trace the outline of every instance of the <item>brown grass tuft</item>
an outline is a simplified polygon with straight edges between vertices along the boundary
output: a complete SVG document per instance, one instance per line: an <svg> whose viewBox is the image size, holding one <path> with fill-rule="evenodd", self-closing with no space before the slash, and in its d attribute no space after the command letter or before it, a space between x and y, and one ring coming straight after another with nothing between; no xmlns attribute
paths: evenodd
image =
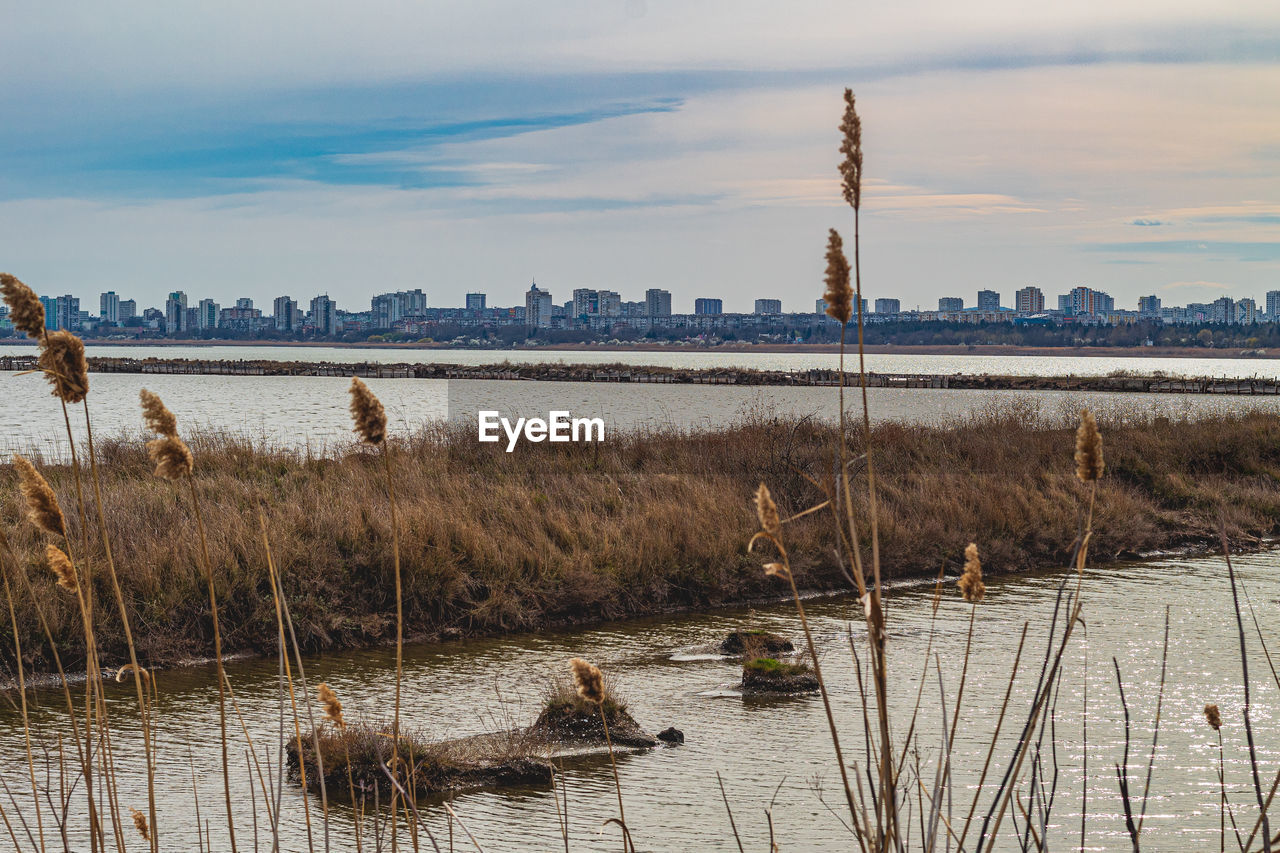
<svg viewBox="0 0 1280 853"><path fill-rule="evenodd" d="M1102 476L1105 466L1102 448L1102 442L1094 416L1089 410L1082 410L1076 437L1075 459L1077 467L1077 477L1084 482L1096 481Z"/></svg>
<svg viewBox="0 0 1280 853"><path fill-rule="evenodd" d="M362 441L372 445L380 445L386 437L387 419L383 406L364 382L357 377L353 377L350 389L351 398L350 409L355 424L354 431L360 435Z"/></svg>
<svg viewBox="0 0 1280 853"><path fill-rule="evenodd" d="M1215 731L1220 729L1222 724L1219 707L1215 704L1206 704L1204 708L1204 714L1207 722Z"/></svg>
<svg viewBox="0 0 1280 853"><path fill-rule="evenodd" d="M38 363L53 388L52 394L67 403L78 403L84 400L89 391L88 369L83 341L64 329L47 333L42 345Z"/></svg>
<svg viewBox="0 0 1280 853"><path fill-rule="evenodd" d="M147 443L148 454L155 466L154 475L169 480L177 480L192 473L194 464L193 456L187 444L176 436L164 436Z"/></svg>
<svg viewBox="0 0 1280 853"><path fill-rule="evenodd" d="M160 435L173 438L177 437L177 418L164 404L159 396L146 389L141 389L140 396L144 421L149 430Z"/></svg>
<svg viewBox="0 0 1280 853"><path fill-rule="evenodd" d="M840 129L842 136L840 152L845 157L838 167L842 177L842 189L845 200L855 210L860 209L861 189L861 181L863 166L863 156L861 140L861 122L856 109L856 99L851 89L846 88L844 93L845 109Z"/></svg>
<svg viewBox="0 0 1280 853"><path fill-rule="evenodd" d="M600 668L580 658L573 658L570 663L578 695L584 700L598 706L604 702L606 697L603 678Z"/></svg>
<svg viewBox="0 0 1280 853"><path fill-rule="evenodd" d="M838 232L833 227L829 232L829 238L826 256L827 266L825 275L826 289L822 297L826 305L825 313L843 324L849 323L852 317L853 292L850 283L850 266L843 250L843 242Z"/></svg>
<svg viewBox="0 0 1280 853"><path fill-rule="evenodd" d="M62 588L73 592L77 590L78 586L77 576L74 567L66 553L53 544L48 544L46 548L46 558L53 573L57 578L57 585Z"/></svg>
<svg viewBox="0 0 1280 853"><path fill-rule="evenodd" d="M40 338L45 332L45 314L43 305L33 290L15 277L7 273L0 273L0 293L10 310L9 317L15 327L31 338Z"/></svg>
<svg viewBox="0 0 1280 853"><path fill-rule="evenodd" d="M65 537L66 533L65 520L53 490L31 462L23 457L15 454L12 459L19 476L19 488L28 506L28 518L32 524L50 534Z"/></svg>
<svg viewBox="0 0 1280 853"><path fill-rule="evenodd" d="M975 603L979 602L985 597L985 586L982 576L982 568L976 544L971 542L965 549L965 562L962 575L958 582L958 587L966 602Z"/></svg>

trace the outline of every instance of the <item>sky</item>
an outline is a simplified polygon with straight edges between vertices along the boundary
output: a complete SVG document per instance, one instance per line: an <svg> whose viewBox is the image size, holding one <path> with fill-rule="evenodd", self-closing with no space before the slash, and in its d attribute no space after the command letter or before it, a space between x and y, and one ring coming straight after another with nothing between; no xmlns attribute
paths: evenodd
<svg viewBox="0 0 1280 853"><path fill-rule="evenodd" d="M1049 302L1079 284L1106 290L1124 308L1150 293L1173 305L1280 290L1280 5L1271 0L1209 4L1184 0L1087 0L1066 4L771 0L429 0L273 0L21 4L7 0L0 36L0 266L48 296L71 292L95 305L102 290L157 306L172 289L222 301L331 294L344 309L361 310L373 293L421 287L433 306L461 305L466 291L487 292L490 305L521 304L532 280L564 302L577 287L608 288L637 301L650 286L670 289L675 311L691 311L695 297L722 297L728 311L750 311L754 298L781 298L785 310L810 311L821 291L827 228L836 227L852 243L853 215L841 197L837 164L843 88L854 89L863 123L865 157L861 236L864 294L931 310L939 298L995 289L1010 306L1016 288L1039 285Z"/></svg>

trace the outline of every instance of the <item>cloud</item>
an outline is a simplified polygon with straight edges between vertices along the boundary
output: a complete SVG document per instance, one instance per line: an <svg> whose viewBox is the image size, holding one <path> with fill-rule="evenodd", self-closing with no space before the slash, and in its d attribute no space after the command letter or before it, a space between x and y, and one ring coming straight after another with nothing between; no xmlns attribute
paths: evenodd
<svg viewBox="0 0 1280 853"><path fill-rule="evenodd" d="M1165 240L1158 241L1099 243L1082 246L1085 250L1093 252L1131 253L1159 255L1197 255L1235 260L1245 262L1263 262L1280 260L1280 241L1256 241Z"/></svg>
<svg viewBox="0 0 1280 853"><path fill-rule="evenodd" d="M1179 281L1162 285L1159 289L1163 291L1170 291L1188 289L1210 290L1217 291L1229 291L1233 289L1233 286L1219 282L1207 281Z"/></svg>
<svg viewBox="0 0 1280 853"><path fill-rule="evenodd" d="M1131 221L1129 225L1149 227L1169 225L1170 223L1154 219L1139 218Z"/></svg>

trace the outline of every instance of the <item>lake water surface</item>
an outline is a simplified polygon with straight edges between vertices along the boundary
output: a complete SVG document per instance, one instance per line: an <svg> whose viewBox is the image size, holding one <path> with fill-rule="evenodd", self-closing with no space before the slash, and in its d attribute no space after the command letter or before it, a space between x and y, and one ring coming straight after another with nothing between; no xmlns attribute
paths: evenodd
<svg viewBox="0 0 1280 853"><path fill-rule="evenodd" d="M628 753L618 762L627 816L641 850L736 851L715 775L721 774L747 849L767 849L766 807L770 804L783 850L848 851L852 845L837 819L844 809L822 706L817 696L765 700L744 698L734 688L740 672L735 663L706 654L727 631L748 624L802 639L793 605L778 603L755 608L602 624L588 629L407 648L404 713L408 724L434 738L452 738L533 721L544 684L575 655L594 660L615 679L636 718L652 732L673 724L687 736L685 746ZM1184 557L1087 571L1083 587L1087 630L1078 633L1067 656L1052 745L1059 777L1050 831L1053 849L1077 849L1082 803L1087 803L1088 850L1129 850L1113 766L1123 757L1124 721L1112 657L1121 671L1132 718L1132 773L1143 779L1159 685L1164 610L1170 611L1169 673L1143 839L1145 849L1189 853L1218 849L1217 741L1201 714L1205 702L1222 706L1228 794L1240 823L1251 827L1255 810L1241 715L1242 683L1229 587L1222 559ZM1007 753L1039 671L1062 572L990 581L986 601L980 604L954 759L958 777L953 820L967 812L1024 623L1031 625L996 766ZM159 672L160 811L166 849L194 849L193 764L200 805L220 851L221 781L216 729L216 684L211 666ZM951 712L971 611L948 586L934 621L932 585L907 585L889 593L893 724L899 738L907 726L927 648L940 666ZM452 804L488 851L551 851L563 849L551 790L533 789L460 795ZM849 619L855 644L866 650L854 600L837 597L807 603L849 760L865 765L856 679L849 651ZM385 649L312 657L305 664L309 681L328 681L342 697L349 718L386 718L392 696L392 657ZM616 851L616 835L601 825L616 809L609 763L592 757L566 763L572 850ZM256 659L227 667L242 715L264 761L274 760L279 731L275 661ZM1280 766L1280 695L1253 637L1253 718L1264 787ZM1277 647L1273 614L1280 591L1277 553L1238 557L1235 565L1271 649ZM0 772L16 795L26 787L21 729L15 712L0 709ZM119 689L111 698L119 767L135 768L141 763L129 690ZM922 772L932 777L943 712L931 663L920 720ZM242 850L251 825L250 777L241 740L233 764ZM305 850L302 793L289 785L284 802L286 850ZM47 743L63 721L56 693L41 693L36 717L38 743ZM353 814L339 805L330 819L336 849L353 850ZM121 780L124 805L143 808L146 788L137 772L126 772ZM425 818L439 839L448 835L448 817L440 805L426 805ZM1084 794L1081 713L1088 683L1088 788ZM996 850L1016 849L1010 835ZM311 797L313 822L320 803Z"/></svg>

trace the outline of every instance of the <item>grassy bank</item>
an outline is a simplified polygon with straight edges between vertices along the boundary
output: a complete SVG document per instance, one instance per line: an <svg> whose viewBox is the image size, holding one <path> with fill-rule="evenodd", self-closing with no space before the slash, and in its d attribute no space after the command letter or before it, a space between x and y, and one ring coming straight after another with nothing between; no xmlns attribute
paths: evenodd
<svg viewBox="0 0 1280 853"><path fill-rule="evenodd" d="M406 633L410 636L524 630L688 607L706 607L784 591L744 549L755 525L747 500L758 482L769 482L787 515L805 509L819 498L806 476L821 480L833 471L834 429L815 422L762 417L716 433L615 435L601 445L523 445L511 455L455 429L425 433L392 449L403 528ZM391 529L375 457L357 449L337 459L301 458L220 438L195 440L195 484L206 514L226 652L273 650L277 630L257 512L264 513L302 646L313 651L384 642L394 637ZM936 574L940 565L958 568L965 543L982 542L987 571L999 573L1065 564L1078 529L1081 486L1061 460L1073 446L1071 428L1038 429L1030 416L1011 410L932 429L887 424L875 428L883 566L890 577ZM1248 415L1192 422L1162 420L1139 426L1103 422L1107 443L1107 488L1101 490L1091 556L1098 562L1214 539L1220 516L1235 543L1274 532L1280 524L1280 420ZM100 447L104 507L131 619L139 626L139 656L152 665L211 653L212 627L188 495L155 478L141 443L113 442ZM13 498L3 503L4 528L46 608L65 661L82 662L81 631L72 598L58 590L43 560L43 547ZM830 516L820 512L788 526L801 587L832 588L845 585L831 555ZM107 666L122 662L125 643L115 614L102 607L97 628ZM38 669L52 665L34 619L22 622L23 647ZM45 468L64 508L77 505L68 467ZM102 601L110 593L99 570L94 577ZM90 530L89 552L101 551ZM7 494L17 495L11 471Z"/></svg>

